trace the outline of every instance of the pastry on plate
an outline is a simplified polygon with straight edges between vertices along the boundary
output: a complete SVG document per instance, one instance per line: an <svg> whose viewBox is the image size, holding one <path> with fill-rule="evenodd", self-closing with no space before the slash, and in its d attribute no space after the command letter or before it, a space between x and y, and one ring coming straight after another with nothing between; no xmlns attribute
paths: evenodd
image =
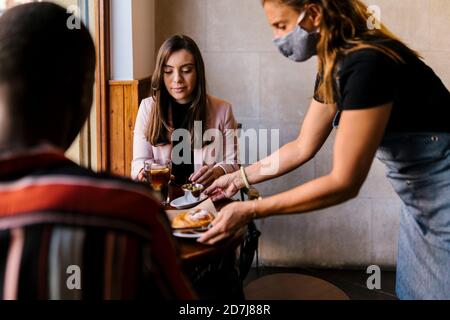
<svg viewBox="0 0 450 320"><path fill-rule="evenodd" d="M181 213L174 218L172 222L172 229L191 229L207 227L212 223L215 218L213 214L205 210L201 209L197 209Z"/></svg>

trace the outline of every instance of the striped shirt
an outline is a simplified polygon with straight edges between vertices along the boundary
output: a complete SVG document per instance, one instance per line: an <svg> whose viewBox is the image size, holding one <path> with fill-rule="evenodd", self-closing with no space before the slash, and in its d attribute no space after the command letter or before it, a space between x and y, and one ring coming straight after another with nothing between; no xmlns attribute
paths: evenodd
<svg viewBox="0 0 450 320"><path fill-rule="evenodd" d="M0 299L59 300L76 299L101 300L132 299L183 300L195 298L181 270L176 248L165 213L153 199L146 187L124 179L96 173L80 167L68 160L60 150L47 146L43 146L23 153L0 156Z"/></svg>

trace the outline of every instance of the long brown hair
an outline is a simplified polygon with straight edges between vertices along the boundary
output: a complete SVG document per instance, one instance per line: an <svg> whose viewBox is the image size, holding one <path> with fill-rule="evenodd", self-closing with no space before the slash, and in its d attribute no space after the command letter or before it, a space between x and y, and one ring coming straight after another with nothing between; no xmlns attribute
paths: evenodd
<svg viewBox="0 0 450 320"><path fill-rule="evenodd" d="M368 39L392 40L396 40L412 53L419 57L417 53L408 47L403 43L384 25L380 22L380 28L373 28L373 30L367 27L367 21L372 18L365 4L359 0L262 0L263 4L270 1L275 1L289 6L298 12L302 12L307 4L316 4L319 8L322 16L320 29L321 35L317 48L319 62L318 71L321 76L317 94L325 103L336 103L335 88L334 84L336 68L340 58L344 55L358 50L370 48L380 51L392 59L397 62L404 63L401 56L382 42L372 42Z"/></svg>
<svg viewBox="0 0 450 320"><path fill-rule="evenodd" d="M147 134L147 139L153 146L167 144L171 143L170 136L174 129L169 124L169 108L173 102L173 99L167 90L164 81L164 68L168 60L173 53L184 49L191 53L194 57L197 76L197 82L193 94L194 98L189 109L188 129L193 135L194 125L195 121L205 122L206 114L207 97L206 86L205 65L200 51L194 40L187 36L183 35L174 35L165 41L159 51L157 58L156 65L152 78L150 94L154 101L154 105L150 115L150 123ZM203 133L207 128L203 128Z"/></svg>

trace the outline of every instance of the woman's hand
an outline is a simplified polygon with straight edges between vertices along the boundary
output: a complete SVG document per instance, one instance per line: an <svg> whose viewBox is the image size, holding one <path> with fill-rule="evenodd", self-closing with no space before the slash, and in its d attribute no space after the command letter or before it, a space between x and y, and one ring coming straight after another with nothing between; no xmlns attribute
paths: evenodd
<svg viewBox="0 0 450 320"><path fill-rule="evenodd" d="M201 169L194 173L193 173L189 179L192 183L200 184L206 187L210 186L212 183L225 174L224 170L220 167L216 167L212 168L208 166L203 166Z"/></svg>
<svg viewBox="0 0 450 320"><path fill-rule="evenodd" d="M141 170L138 175L137 177L137 181L140 182L147 182L147 178L145 173L143 168L142 170L141 168Z"/></svg>
<svg viewBox="0 0 450 320"><path fill-rule="evenodd" d="M206 189L204 193L207 195L209 195L212 201L217 201L233 197L238 191L244 187L244 184L240 175L240 172L236 172L231 174L225 175L216 180L210 187Z"/></svg>
<svg viewBox="0 0 450 320"><path fill-rule="evenodd" d="M209 245L213 245L234 235L249 223L252 219L252 210L253 204L250 202L234 202L222 209L213 223L213 227L200 238L199 237L198 242Z"/></svg>

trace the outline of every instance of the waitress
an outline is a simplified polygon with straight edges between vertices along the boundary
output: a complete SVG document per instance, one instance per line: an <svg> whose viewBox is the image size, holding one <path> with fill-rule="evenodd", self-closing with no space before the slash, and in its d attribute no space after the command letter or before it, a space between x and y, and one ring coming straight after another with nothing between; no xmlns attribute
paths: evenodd
<svg viewBox="0 0 450 320"><path fill-rule="evenodd" d="M306 61L314 55L318 56L318 72L315 94L298 138L284 146L271 156L238 172L221 177L206 191L215 200L234 195L239 189L284 175L312 159L323 145L334 126L339 126L334 147L333 169L329 174L286 192L260 201L232 204L224 208L211 229L198 241L212 245L226 238L253 219L290 214L305 213L337 205L356 197L366 179L375 156L386 164L388 177L403 202L398 248L397 294L400 299L450 299L450 93L438 77L421 59L419 55L399 40L383 25L378 29L369 30L366 25L370 18L364 4L358 0L263 0L264 10L276 37L274 41L283 55L296 62ZM277 172L268 176L263 168L269 165L278 165Z"/></svg>

